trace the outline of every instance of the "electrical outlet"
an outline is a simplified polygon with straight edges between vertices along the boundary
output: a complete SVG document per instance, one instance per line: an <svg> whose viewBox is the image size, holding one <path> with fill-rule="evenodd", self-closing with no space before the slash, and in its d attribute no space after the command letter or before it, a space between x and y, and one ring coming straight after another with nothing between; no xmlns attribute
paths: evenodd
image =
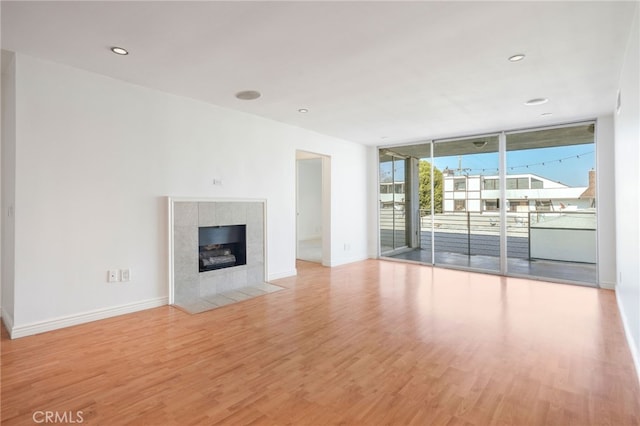
<svg viewBox="0 0 640 426"><path fill-rule="evenodd" d="M130 281L131 277L131 270L129 269L123 269L120 271L121 281L126 282Z"/></svg>
<svg viewBox="0 0 640 426"><path fill-rule="evenodd" d="M119 277L119 271L117 270L109 270L107 274L107 281L110 282L117 282L120 280Z"/></svg>

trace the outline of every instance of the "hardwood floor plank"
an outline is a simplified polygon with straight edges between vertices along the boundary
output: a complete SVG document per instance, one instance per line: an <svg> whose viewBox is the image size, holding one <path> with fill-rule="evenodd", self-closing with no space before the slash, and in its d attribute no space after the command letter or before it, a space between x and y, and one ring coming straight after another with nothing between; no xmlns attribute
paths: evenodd
<svg viewBox="0 0 640 426"><path fill-rule="evenodd" d="M300 261L297 276L275 282L287 289L196 315L167 306L14 340L2 330L2 366L1 423L8 425L32 424L35 411L82 412L85 425L209 425L213 424L374 425L640 425L640 389L612 291L433 268L426 266L372 260L331 268Z"/></svg>

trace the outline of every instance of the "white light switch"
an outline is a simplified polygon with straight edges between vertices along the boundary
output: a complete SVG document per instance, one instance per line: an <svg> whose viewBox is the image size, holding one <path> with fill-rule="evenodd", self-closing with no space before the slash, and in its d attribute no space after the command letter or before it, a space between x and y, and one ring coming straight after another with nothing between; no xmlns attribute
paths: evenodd
<svg viewBox="0 0 640 426"><path fill-rule="evenodd" d="M129 269L123 269L120 271L121 281L126 282L130 281L131 277L131 270Z"/></svg>

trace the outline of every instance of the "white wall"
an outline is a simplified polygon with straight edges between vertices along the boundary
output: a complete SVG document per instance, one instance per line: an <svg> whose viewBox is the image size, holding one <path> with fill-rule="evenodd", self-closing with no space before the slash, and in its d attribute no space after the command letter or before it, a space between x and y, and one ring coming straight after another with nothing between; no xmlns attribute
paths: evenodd
<svg viewBox="0 0 640 426"><path fill-rule="evenodd" d="M270 279L295 274L295 152L299 149L331 156L332 264L367 258L366 147L261 118L144 88L95 74L18 54L16 79L17 107L15 304L14 321L17 328L58 318L145 301L159 300L167 296L167 221L166 196L177 196L267 199L268 274ZM107 269L132 268L131 283L106 284ZM222 179L223 185L212 185L213 178ZM350 242L350 250L343 249L343 242Z"/></svg>
<svg viewBox="0 0 640 426"><path fill-rule="evenodd" d="M14 310L14 221L13 208L15 200L15 165L16 143L15 116L15 61L13 55L3 50L2 55L2 127L0 155L1 163L1 220L0 225L1 245L1 266L0 270L2 301L2 318L9 328L13 322Z"/></svg>
<svg viewBox="0 0 640 426"><path fill-rule="evenodd" d="M615 125L616 243L618 280L616 286L616 292L627 335L634 358L637 372L640 378L640 215L640 176L639 172L640 156L640 87L639 83L640 67L640 49L639 12L637 4L634 21L626 51L624 63L620 78L619 88L621 96L621 110L614 115Z"/></svg>
<svg viewBox="0 0 640 426"><path fill-rule="evenodd" d="M322 230L322 158L298 160L298 223L298 232L297 236L299 240L320 239Z"/></svg>
<svg viewBox="0 0 640 426"><path fill-rule="evenodd" d="M598 279L600 287L612 289L615 287L616 275L615 196L614 134L613 116L605 116L597 118L596 135L596 166L597 176L596 180L597 226L598 264Z"/></svg>

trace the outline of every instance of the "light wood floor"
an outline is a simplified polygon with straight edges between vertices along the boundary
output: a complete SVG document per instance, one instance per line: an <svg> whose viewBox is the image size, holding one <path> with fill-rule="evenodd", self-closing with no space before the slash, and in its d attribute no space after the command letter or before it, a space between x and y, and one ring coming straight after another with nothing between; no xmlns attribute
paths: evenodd
<svg viewBox="0 0 640 426"><path fill-rule="evenodd" d="M399 263L371 260L331 269L310 263L299 262L299 276L273 282L288 289L193 316L168 306L11 341L2 334L2 425L31 424L34 411L82 412L84 424L116 425L263 424L321 425L334 423L360 425L392 424L443 425L636 425L640 423L640 390L612 291L479 274Z"/></svg>

